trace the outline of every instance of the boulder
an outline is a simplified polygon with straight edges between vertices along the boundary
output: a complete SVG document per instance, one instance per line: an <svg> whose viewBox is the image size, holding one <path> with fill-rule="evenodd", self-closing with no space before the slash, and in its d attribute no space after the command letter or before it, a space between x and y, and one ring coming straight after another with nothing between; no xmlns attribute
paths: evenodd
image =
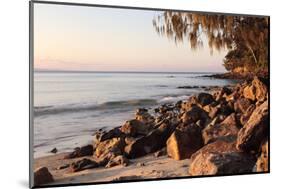
<svg viewBox="0 0 281 189"><path fill-rule="evenodd" d="M99 167L99 164L96 162L92 160L85 158L82 159L72 163L70 166L70 167L71 172L76 172L88 169L90 169L94 168Z"/></svg>
<svg viewBox="0 0 281 189"><path fill-rule="evenodd" d="M98 132L95 134L94 139L96 142L97 143L102 142L106 140L119 137L123 137L125 135L121 132L120 127L115 127L117 128L114 128L108 131L104 131Z"/></svg>
<svg viewBox="0 0 281 189"><path fill-rule="evenodd" d="M94 148L93 150L93 145L89 145L91 144L80 147L75 148L74 151L68 154L63 158L66 159L70 159L79 157L88 156L92 156L93 154Z"/></svg>
<svg viewBox="0 0 281 189"><path fill-rule="evenodd" d="M134 119L132 120L126 121L126 122L120 129L122 132L129 136L136 137L134 136L140 135L144 135L148 134L151 129L151 126L149 125L147 125L140 121L136 119Z"/></svg>
<svg viewBox="0 0 281 189"><path fill-rule="evenodd" d="M124 138L111 138L113 139L106 140L102 142L98 143L97 147L96 145L96 150L94 154L97 158L105 157L108 153L112 153L117 156L123 154L125 145L125 141Z"/></svg>
<svg viewBox="0 0 281 189"><path fill-rule="evenodd" d="M125 147L125 152L128 158L135 158L143 156L147 154L155 152L158 150L162 149L166 144L166 142L169 137L174 130L175 126L170 124L168 120L163 123L157 128L153 130L147 135L137 139L130 144Z"/></svg>
<svg viewBox="0 0 281 189"><path fill-rule="evenodd" d="M115 157L110 160L109 161L105 167L108 168L113 167L119 165L127 166L129 165L129 161L126 157L122 155L119 155Z"/></svg>
<svg viewBox="0 0 281 189"><path fill-rule="evenodd" d="M265 101L264 103L257 107L256 108L251 115L248 121L247 122L239 132L238 134L237 143L237 148L244 151L255 151L257 152L260 146L262 141L268 136L269 124L268 105L268 101Z"/></svg>
<svg viewBox="0 0 281 189"><path fill-rule="evenodd" d="M269 156L268 145L268 141L267 141L263 143L261 149L261 153L256 163L257 171L258 172L268 172L269 170L269 159L268 161Z"/></svg>
<svg viewBox="0 0 281 189"><path fill-rule="evenodd" d="M37 186L49 183L54 181L54 179L52 175L49 171L47 167L40 167L36 169L34 173L34 185Z"/></svg>
<svg viewBox="0 0 281 189"><path fill-rule="evenodd" d="M193 105L189 111L184 112L182 116L181 117L182 124L183 123L187 125L192 123L196 123L198 120L202 120L202 121L206 122L209 118L208 114L203 109L196 105Z"/></svg>
<svg viewBox="0 0 281 189"><path fill-rule="evenodd" d="M199 93L197 96L198 103L202 106L202 107L207 105L213 102L214 100L213 96L211 94L207 93Z"/></svg>
<svg viewBox="0 0 281 189"><path fill-rule="evenodd" d="M255 164L255 158L251 155L238 151L235 147L235 140L230 137L226 137L216 141L205 146L199 150L191 156L191 161L189 169L189 173L191 176L214 175L222 175L235 174L248 173L252 172L252 170Z"/></svg>
<svg viewBox="0 0 281 189"><path fill-rule="evenodd" d="M259 101L263 101L267 99L267 86L257 77L255 77L252 82L251 85L246 86L244 89L243 93L244 97L254 101L256 100Z"/></svg>
<svg viewBox="0 0 281 189"><path fill-rule="evenodd" d="M247 110L251 104L252 104L250 100L246 98L241 98L237 100L234 104L234 108L235 112L240 113L246 113Z"/></svg>
<svg viewBox="0 0 281 189"><path fill-rule="evenodd" d="M207 144L216 140L221 137L233 136L236 137L239 131L239 128L238 128L234 112L233 114L229 115L225 120L220 123L214 124L210 123L202 132L203 140L204 138L204 143Z"/></svg>
<svg viewBox="0 0 281 189"><path fill-rule="evenodd" d="M192 124L185 127L179 128L178 128L174 131L167 141L167 152L168 156L176 160L180 160L190 158L191 155L203 146L203 142L200 127L195 124Z"/></svg>
<svg viewBox="0 0 281 189"><path fill-rule="evenodd" d="M230 95L232 92L232 90L226 87L222 87L222 88L219 89L221 90L217 90L214 94L213 96L216 101L220 101L221 100L223 96L228 95Z"/></svg>

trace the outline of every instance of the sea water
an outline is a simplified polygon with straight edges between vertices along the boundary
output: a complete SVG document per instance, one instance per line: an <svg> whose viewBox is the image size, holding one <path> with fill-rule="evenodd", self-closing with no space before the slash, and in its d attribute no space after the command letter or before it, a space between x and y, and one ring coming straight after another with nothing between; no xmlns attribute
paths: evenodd
<svg viewBox="0 0 281 189"><path fill-rule="evenodd" d="M235 83L235 81L219 79L214 79L200 76L209 74L205 73L162 73L108 72L47 72L34 72L34 153L34 157L38 157L50 155L49 151L53 148L57 148L59 152L65 152L73 150L73 148L82 145L92 143L93 134L98 129L103 128L107 129L122 125L125 121L134 117L134 113L136 109L141 107L150 108L162 104L175 102L179 100L186 100L189 96L202 91L202 88L179 89L178 86L222 86Z"/></svg>

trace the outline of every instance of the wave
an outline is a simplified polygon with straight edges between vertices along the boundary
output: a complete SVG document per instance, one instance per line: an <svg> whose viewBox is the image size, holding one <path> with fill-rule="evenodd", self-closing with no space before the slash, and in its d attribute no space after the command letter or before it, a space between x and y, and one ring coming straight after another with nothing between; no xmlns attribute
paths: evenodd
<svg viewBox="0 0 281 189"><path fill-rule="evenodd" d="M176 102L180 100L185 100L191 96L187 95L182 95L178 96L174 95L168 95L170 96L166 96L159 100L157 101L160 103L171 103Z"/></svg>
<svg viewBox="0 0 281 189"><path fill-rule="evenodd" d="M59 114L64 113L68 113L86 111L106 110L111 109L119 109L128 107L141 106L153 105L157 104L157 100L153 99L134 99L136 100L120 101L111 101L100 104L72 104L53 106L40 106L34 107L34 116L36 117L44 115Z"/></svg>

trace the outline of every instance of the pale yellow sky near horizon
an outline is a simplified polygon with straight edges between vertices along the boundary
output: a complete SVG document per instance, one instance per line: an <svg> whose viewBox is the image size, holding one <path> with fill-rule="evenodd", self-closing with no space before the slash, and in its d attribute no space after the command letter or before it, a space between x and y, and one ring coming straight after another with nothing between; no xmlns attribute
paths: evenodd
<svg viewBox="0 0 281 189"><path fill-rule="evenodd" d="M152 22L153 17L159 15L161 12L142 10L132 10L91 7L39 4L35 4L34 13L34 65L35 69L51 70L70 70L93 71L128 71L191 72L221 72L226 71L222 65L226 51L220 52L215 52L212 56L207 45L201 50L194 51L189 48L188 42L178 45L164 37L158 35L153 27Z"/></svg>

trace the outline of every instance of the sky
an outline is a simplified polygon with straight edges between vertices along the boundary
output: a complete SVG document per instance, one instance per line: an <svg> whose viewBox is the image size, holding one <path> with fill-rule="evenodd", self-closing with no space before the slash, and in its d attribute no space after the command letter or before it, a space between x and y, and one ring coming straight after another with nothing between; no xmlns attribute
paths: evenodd
<svg viewBox="0 0 281 189"><path fill-rule="evenodd" d="M131 71L154 72L225 72L223 65L223 61L226 51L210 53L210 50L206 44L201 50L191 50L188 42L177 44L165 37L158 35L153 26L152 21L154 17L162 13L161 11L139 10L95 7L75 6L44 4L35 4L34 9L34 66L35 70L66 70L89 71Z"/></svg>

